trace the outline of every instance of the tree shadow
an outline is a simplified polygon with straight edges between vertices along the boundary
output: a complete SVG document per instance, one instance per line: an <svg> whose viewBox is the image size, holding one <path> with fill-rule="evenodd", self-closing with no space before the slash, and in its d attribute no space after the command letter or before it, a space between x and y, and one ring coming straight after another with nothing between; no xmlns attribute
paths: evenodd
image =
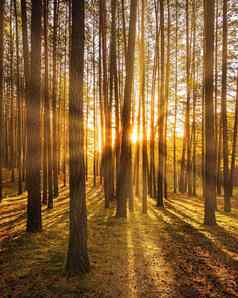
<svg viewBox="0 0 238 298"><path fill-rule="evenodd" d="M4 242L4 250L0 258L0 272L3 273L1 278L0 297L6 297L8 294L11 297L83 297L89 293L95 296L93 273L85 277L81 276L67 281L64 275L64 269L65 255L67 250L68 236L68 196L62 196L57 200L53 209L48 209L44 206L43 217L43 229L42 233L30 234L21 229L18 239L10 239ZM99 211L99 205L103 203L102 196L95 196L93 192L89 193L88 204L90 207L90 213ZM94 244L99 245L103 251L103 242ZM91 243L95 242L95 237L92 236ZM101 285L104 282L102 274L101 279ZM106 237L104 232L104 242ZM97 217L96 213L93 217ZM91 228L95 230L95 226Z"/></svg>
<svg viewBox="0 0 238 298"><path fill-rule="evenodd" d="M219 241L220 245L232 252L235 253L238 251L238 235L236 238L231 232L226 229L225 229L219 225L212 227L206 226L202 224L202 222L187 214L186 213L186 209L185 207L183 208L185 211L182 211L175 206L169 203L167 203L167 205L171 211L172 211L179 215L186 220L191 223L195 223L197 225L202 227L202 229L209 233L216 241ZM192 214L196 214L196 213L192 211ZM202 213L200 212L199 211L198 215ZM181 207L179 204L179 208Z"/></svg>
<svg viewBox="0 0 238 298"><path fill-rule="evenodd" d="M180 293L184 297L234 297L237 292L238 262L232 258L226 253L220 249L202 233L197 230L170 211L171 210L152 210L153 214L159 219L161 219L160 213L162 213L171 220L172 223L165 222L165 228L167 232L167 241L161 242L162 248L165 252L165 257L176 273L175 292Z"/></svg>

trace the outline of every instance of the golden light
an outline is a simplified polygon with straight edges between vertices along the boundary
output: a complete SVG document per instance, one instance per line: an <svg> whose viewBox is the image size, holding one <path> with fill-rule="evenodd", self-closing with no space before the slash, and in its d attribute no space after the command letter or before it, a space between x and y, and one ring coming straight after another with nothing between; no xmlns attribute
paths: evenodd
<svg viewBox="0 0 238 298"><path fill-rule="evenodd" d="M133 132L131 136L131 140L134 145L137 141L137 136L136 132Z"/></svg>
<svg viewBox="0 0 238 298"><path fill-rule="evenodd" d="M139 137L137 134L137 130L136 126L134 127L133 128L131 136L131 140L132 144L136 144L137 142L141 142L142 140L142 134L140 133Z"/></svg>

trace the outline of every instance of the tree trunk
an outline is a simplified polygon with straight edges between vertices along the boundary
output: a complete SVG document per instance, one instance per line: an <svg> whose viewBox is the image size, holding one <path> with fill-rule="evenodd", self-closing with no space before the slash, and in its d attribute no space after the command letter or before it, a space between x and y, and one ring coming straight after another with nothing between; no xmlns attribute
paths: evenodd
<svg viewBox="0 0 238 298"><path fill-rule="evenodd" d="M54 197L58 197L58 160L59 156L58 151L58 144L57 123L58 118L57 111L57 58L56 54L57 48L57 38L58 16L58 0L54 0L54 6L53 10L54 10L53 32L53 54L52 52L53 58L53 69L52 90L52 95L53 117L53 168L53 173Z"/></svg>
<svg viewBox="0 0 238 298"><path fill-rule="evenodd" d="M216 225L215 209L216 211L216 173L214 170L216 166L216 154L215 141L214 118L214 108L213 93L214 89L213 85L213 81L214 73L213 75L214 59L214 14L215 10L214 1L204 0L204 87L205 109L205 212L204 223L207 225Z"/></svg>
<svg viewBox="0 0 238 298"><path fill-rule="evenodd" d="M0 0L0 201L1 201L3 196L2 187L2 178L3 158L3 141L2 143L3 137L3 53L4 43L3 45L4 39L4 12L5 0Z"/></svg>
<svg viewBox="0 0 238 298"><path fill-rule="evenodd" d="M159 154L158 161L159 159L158 172L158 186L157 203L157 207L164 207L164 201L163 203L164 193L164 148L165 150L164 141L164 120L165 108L164 87L164 58L165 54L164 52L165 48L164 43L164 5L163 0L160 0L160 18L161 40L161 60L160 65L161 69L160 74L160 93L159 91L160 97L158 111L158 121L159 127L158 134L159 144L159 148L158 152Z"/></svg>
<svg viewBox="0 0 238 298"><path fill-rule="evenodd" d="M66 271L69 276L71 275L88 272L90 267L89 262L87 246L87 218L86 195L85 172L84 135L83 102L83 88L84 66L84 53L85 31L85 20L84 1L72 0L72 39L70 61L70 72L69 117L69 162L70 196L70 219L69 242L66 266Z"/></svg>
<svg viewBox="0 0 238 298"><path fill-rule="evenodd" d="M147 162L147 144L146 123L146 116L145 95L145 51L144 40L145 38L144 33L145 23L144 25L145 7L145 1L147 0L142 0L141 15L141 25L140 56L140 94L142 101L142 130L143 134L142 155L142 188L143 186L142 193L142 211L143 213L147 213L147 166L146 168Z"/></svg>
<svg viewBox="0 0 238 298"><path fill-rule="evenodd" d="M234 177L235 165L236 157L237 143L237 139L238 121L238 72L237 75L237 82L236 99L235 117L233 132L233 136L232 151L231 163L230 176L230 195L232 198L233 193Z"/></svg>
<svg viewBox="0 0 238 298"><path fill-rule="evenodd" d="M13 37L12 18L12 11L13 1L11 0L10 3L10 102L11 108L10 106L11 113L11 117L10 115L11 121L10 128L11 134L10 138L11 164L11 182L14 183L15 181L15 132L15 121L14 108L14 104L13 77L13 56L14 52L13 43Z"/></svg>
<svg viewBox="0 0 238 298"><path fill-rule="evenodd" d="M18 195L22 194L23 190L22 179L22 98L20 90L20 80L19 59L19 37L18 22L17 9L17 5L16 0L14 0L14 5L15 21L16 41L16 77L17 75L16 82L16 92L17 112L17 133L16 131L17 139L17 148L18 148L17 153L17 157L18 177Z"/></svg>
<svg viewBox="0 0 238 298"><path fill-rule="evenodd" d="M149 190L150 196L154 198L155 197L156 189L155 168L155 132L154 119L155 113L154 109L155 101L155 94L156 78L158 64L157 57L158 45L157 47L158 39L158 30L156 30L156 41L154 59L153 71L152 78L151 97L150 112L151 116L150 123L150 172L149 177L150 181L149 186L150 186Z"/></svg>
<svg viewBox="0 0 238 298"><path fill-rule="evenodd" d="M49 0L44 0L44 24L45 58L45 78L44 101L44 105L45 109L44 118L44 147L45 153L44 151L45 158L44 163L45 171L44 169L45 175L45 184L45 188L47 184L48 194L48 207L49 209L53 208L53 177L52 158L53 160L52 151L52 142L51 132L52 130L50 113L51 115L51 100L49 94L49 85L48 78L49 74L48 57L48 10Z"/></svg>
<svg viewBox="0 0 238 298"><path fill-rule="evenodd" d="M103 152L104 162L104 182L105 204L105 208L109 208L110 202L112 198L113 194L113 180L112 157L112 145L111 114L111 100L108 96L108 80L107 57L107 36L106 32L107 28L106 9L106 4L105 0L100 0L100 22L102 41L102 51L103 73L103 99L104 103L105 133L105 144Z"/></svg>
<svg viewBox="0 0 238 298"><path fill-rule="evenodd" d="M196 70L196 8L197 10L196 4L196 0L193 0L193 46L192 67L192 90L193 94L192 95L193 99L192 116L193 120L192 121L192 146L193 150L192 155L192 195L196 197L196 153L197 149L196 138L196 113L197 95L197 91Z"/></svg>
<svg viewBox="0 0 238 298"><path fill-rule="evenodd" d="M93 23L93 63L92 61L93 65L93 125L94 129L93 144L93 183L94 187L96 187L97 169L97 147L96 149L97 143L97 125L96 102L96 76L95 57L95 24Z"/></svg>
<svg viewBox="0 0 238 298"><path fill-rule="evenodd" d="M26 1L27 0L21 0L21 8L22 28L22 36L24 64L24 70L25 86L24 90L25 98L25 102L26 102L29 95L29 86L30 74L29 55L28 34L27 22ZM26 168L27 167L26 160L26 148L27 144L26 139L27 136L26 129L24 129L23 142L23 159L24 167L23 165L24 172L24 176L25 178ZM26 110L27 106L25 103L25 111L24 118L26 118L27 111ZM27 183L27 181L25 181L25 186Z"/></svg>
<svg viewBox="0 0 238 298"><path fill-rule="evenodd" d="M176 137L177 119L177 115L178 91L178 77L177 79L178 73L178 1L176 0L176 20L175 39L175 104L174 117L173 136L173 189L174 193L177 193L177 151L176 153L177 148Z"/></svg>
<svg viewBox="0 0 238 298"><path fill-rule="evenodd" d="M28 170L27 177L28 202L27 211L27 232L38 232L42 230L41 209L41 140L39 137L39 133L41 125L40 107L41 103L40 91L41 89L41 16L42 10L41 1L37 1L31 0L32 8L31 35L31 77L29 87L29 97L27 101L28 107L27 112L28 144L28 157L27 165Z"/></svg>
<svg viewBox="0 0 238 298"><path fill-rule="evenodd" d="M229 169L228 146L228 142L227 119L227 28L227 0L223 0L223 28L222 51L222 96L221 94L222 100L222 110L223 144L223 162L224 168L223 172L224 182L224 211L226 212L230 212L231 210L230 194L229 183Z"/></svg>
<svg viewBox="0 0 238 298"><path fill-rule="evenodd" d="M130 13L130 20L128 41L128 45L126 59L126 74L124 94L124 102L122 114L122 138L120 159L119 180L119 187L117 195L117 217L127 217L127 199L129 191L130 185L127 185L132 181L130 176L131 172L127 166L130 161L131 156L130 151L130 127L131 107L132 87L133 85L134 67L135 41L136 37L136 27L137 5L137 0L131 0Z"/></svg>
<svg viewBox="0 0 238 298"><path fill-rule="evenodd" d="M164 144L165 148L164 150L165 154L164 171L164 196L167 200L168 195L167 190L167 156L168 158L167 149L167 136L168 116L168 112L169 96L170 76L170 30L171 32L170 25L170 2L171 1L167 0L167 23L168 21L167 30L167 52L166 71L165 91L165 119L164 138Z"/></svg>

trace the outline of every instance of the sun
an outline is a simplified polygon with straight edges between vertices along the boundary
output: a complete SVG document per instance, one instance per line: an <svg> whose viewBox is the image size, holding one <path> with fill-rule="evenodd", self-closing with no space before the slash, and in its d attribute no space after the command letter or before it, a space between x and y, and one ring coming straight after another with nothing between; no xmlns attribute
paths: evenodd
<svg viewBox="0 0 238 298"><path fill-rule="evenodd" d="M131 138L131 140L132 144L136 144L137 142L141 142L142 140L142 136L141 132L138 137L137 130L137 129L135 126L132 131Z"/></svg>
<svg viewBox="0 0 238 298"><path fill-rule="evenodd" d="M134 129L133 132L131 135L131 140L132 144L136 144L138 139L137 136L137 134Z"/></svg>

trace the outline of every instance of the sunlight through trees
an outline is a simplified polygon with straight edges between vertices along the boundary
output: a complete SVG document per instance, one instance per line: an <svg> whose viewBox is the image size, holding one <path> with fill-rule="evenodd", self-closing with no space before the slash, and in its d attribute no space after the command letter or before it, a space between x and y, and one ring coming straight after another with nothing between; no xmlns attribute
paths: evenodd
<svg viewBox="0 0 238 298"><path fill-rule="evenodd" d="M49 218L62 205L58 213L69 213L69 218L63 218L62 223L68 232L68 243L65 270L68 277L89 272L95 268L88 243L92 229L88 222L88 213L93 209L100 213L103 206L97 207L97 199L103 202L104 215L112 213L114 225L134 223L135 217L144 232L150 217L153 222L169 219L181 227L181 221L191 221L199 239L206 237L197 225L196 220L215 233L221 233L220 220L232 230L232 223L226 224L225 215L237 224L237 195L238 177L237 154L238 112L238 70L237 66L238 2L229 0L88 0L0 0L0 213L3 217L0 221L0 233L10 223L14 226L24 218L26 232L42 235L48 230ZM135 232L133 227L124 233L129 238L127 245L132 245ZM153 239L148 235L140 235L144 239L154 248ZM128 263L130 267L136 266L136 255ZM16 228L23 233L23 225ZM10 212L10 220L4 213ZM13 237L12 233L9 227L9 237ZM199 210L196 218L196 203ZM176 274L169 268L170 275ZM170 233L176 233L171 226ZM162 246L158 249L161 256ZM61 203L63 192L65 196Z"/></svg>

